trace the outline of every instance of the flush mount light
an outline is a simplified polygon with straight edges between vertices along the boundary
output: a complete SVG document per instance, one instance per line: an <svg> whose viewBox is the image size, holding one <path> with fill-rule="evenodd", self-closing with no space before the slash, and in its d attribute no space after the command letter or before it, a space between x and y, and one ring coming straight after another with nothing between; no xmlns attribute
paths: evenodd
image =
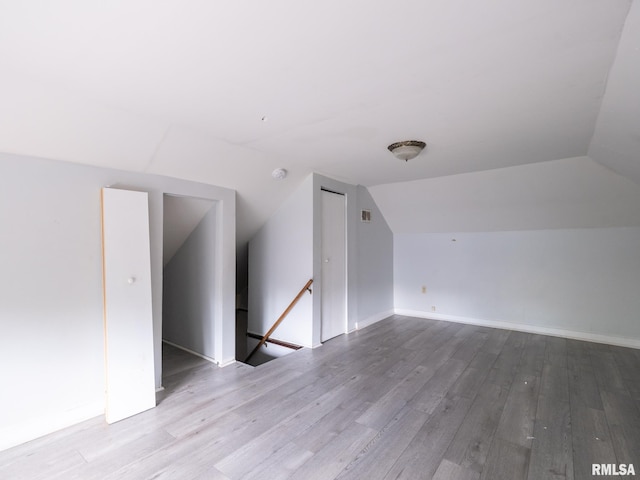
<svg viewBox="0 0 640 480"><path fill-rule="evenodd" d="M273 170L272 175L271 173L273 179L280 180L285 179L288 173L286 169L280 168L276 168L278 169Z"/></svg>
<svg viewBox="0 0 640 480"><path fill-rule="evenodd" d="M387 147L390 152L394 154L397 158L402 160L407 161L414 158L425 148L426 144L425 142L413 140L405 141L397 142L392 144Z"/></svg>

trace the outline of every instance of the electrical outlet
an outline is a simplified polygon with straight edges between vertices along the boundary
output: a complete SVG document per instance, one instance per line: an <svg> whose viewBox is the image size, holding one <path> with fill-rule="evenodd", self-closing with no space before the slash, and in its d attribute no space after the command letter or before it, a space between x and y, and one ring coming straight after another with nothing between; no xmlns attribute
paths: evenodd
<svg viewBox="0 0 640 480"><path fill-rule="evenodd" d="M436 310L436 306L432 306L431 308L432 312L435 312Z"/></svg>
<svg viewBox="0 0 640 480"><path fill-rule="evenodd" d="M421 288L421 290L422 294L426 294L427 292L427 287L423 285Z"/></svg>

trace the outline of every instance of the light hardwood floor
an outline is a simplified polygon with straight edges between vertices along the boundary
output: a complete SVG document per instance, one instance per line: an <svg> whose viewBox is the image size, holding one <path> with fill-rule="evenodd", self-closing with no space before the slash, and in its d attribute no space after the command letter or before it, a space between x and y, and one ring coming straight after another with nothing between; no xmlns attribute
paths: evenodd
<svg viewBox="0 0 640 480"><path fill-rule="evenodd" d="M315 350L304 349L255 368L238 363L222 369L165 345L165 391L159 394L159 407L108 427L100 417L0 453L0 478L7 479L286 479L509 479L588 479L592 463L632 463L640 476L640 351L539 335L395 316L362 330L332 340Z"/></svg>

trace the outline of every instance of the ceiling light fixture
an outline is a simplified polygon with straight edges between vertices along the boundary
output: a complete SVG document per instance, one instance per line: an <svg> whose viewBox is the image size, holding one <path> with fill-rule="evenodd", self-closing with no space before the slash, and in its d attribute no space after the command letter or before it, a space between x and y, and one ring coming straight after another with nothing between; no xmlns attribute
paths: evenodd
<svg viewBox="0 0 640 480"><path fill-rule="evenodd" d="M397 142L392 144L387 147L390 152L394 154L397 158L402 160L407 161L414 158L425 148L426 144L425 142L413 140L405 141Z"/></svg>
<svg viewBox="0 0 640 480"><path fill-rule="evenodd" d="M286 169L280 168L276 168L278 169L273 170L272 174L271 174L273 179L278 180L282 180L286 178L288 173Z"/></svg>

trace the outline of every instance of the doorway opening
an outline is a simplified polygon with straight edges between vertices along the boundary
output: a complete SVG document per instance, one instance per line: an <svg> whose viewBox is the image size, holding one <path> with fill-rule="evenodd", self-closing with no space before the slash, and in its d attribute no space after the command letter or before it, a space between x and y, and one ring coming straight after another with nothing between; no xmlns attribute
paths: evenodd
<svg viewBox="0 0 640 480"><path fill-rule="evenodd" d="M179 372L198 364L213 361L215 354L214 324L215 316L215 290L216 204L215 200L164 194L163 203L163 294L162 308L163 384L167 388L165 380Z"/></svg>

